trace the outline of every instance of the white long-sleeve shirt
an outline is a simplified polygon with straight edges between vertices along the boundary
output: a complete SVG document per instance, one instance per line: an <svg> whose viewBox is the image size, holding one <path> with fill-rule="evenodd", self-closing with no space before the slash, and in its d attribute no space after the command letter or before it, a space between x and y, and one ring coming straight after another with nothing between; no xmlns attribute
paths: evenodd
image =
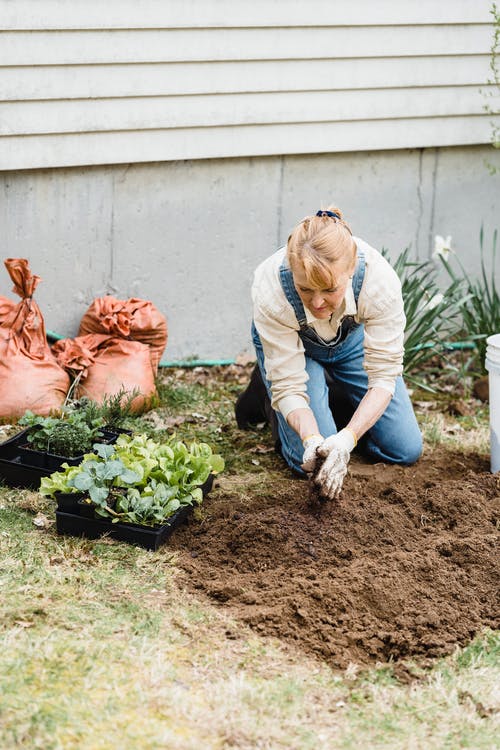
<svg viewBox="0 0 500 750"><path fill-rule="evenodd" d="M343 318L351 314L357 323L364 323L364 360L363 365L368 377L368 387L380 387L394 394L396 377L402 373L405 319L400 280L396 273L380 253L361 239L354 237L357 247L364 251L366 264L364 279L356 307L352 285L348 285L344 299L339 309L333 313L329 320L316 319L308 309L304 307L307 321L326 342L334 339ZM255 272L252 293L254 312L254 321L264 349L266 375L271 384L273 407L281 412L285 418L294 409L307 407L310 403L305 389L308 378L305 368L304 346L298 334L299 328L295 313L282 288L280 278L280 267L287 251L284 246L260 264Z"/></svg>

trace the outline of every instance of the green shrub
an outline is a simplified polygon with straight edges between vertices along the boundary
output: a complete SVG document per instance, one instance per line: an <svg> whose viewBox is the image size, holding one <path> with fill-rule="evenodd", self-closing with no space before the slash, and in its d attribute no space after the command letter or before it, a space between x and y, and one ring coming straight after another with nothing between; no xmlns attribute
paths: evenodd
<svg viewBox="0 0 500 750"><path fill-rule="evenodd" d="M481 372L485 372L486 339L490 335L500 332L500 297L496 279L496 259L497 229L493 234L491 257L491 271L487 271L484 248L484 233L481 227L480 236L480 274L478 278L471 278L470 274L465 270L457 255L447 256L442 254L438 255L450 278L454 289L454 306L458 308L462 318L460 323L464 337L474 343L476 351L476 366Z"/></svg>
<svg viewBox="0 0 500 750"><path fill-rule="evenodd" d="M442 354L443 344L453 339L460 330L460 302L457 293L461 285L460 280L452 280L450 285L442 291L437 281L438 269L432 261L416 261L409 259L410 248L405 248L391 265L400 278L406 319L404 369L406 378L414 380L412 373L437 354ZM387 251L382 252L387 258Z"/></svg>

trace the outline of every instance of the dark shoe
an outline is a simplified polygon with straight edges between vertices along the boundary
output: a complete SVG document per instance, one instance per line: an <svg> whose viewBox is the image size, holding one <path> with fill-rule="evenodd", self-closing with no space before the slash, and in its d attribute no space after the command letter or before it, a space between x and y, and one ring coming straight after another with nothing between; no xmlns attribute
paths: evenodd
<svg viewBox="0 0 500 750"><path fill-rule="evenodd" d="M325 371L325 377L329 393L329 406L335 421L336 426L339 431L347 425L351 419L355 410L350 401L346 392L337 384L333 380L327 371Z"/></svg>
<svg viewBox="0 0 500 750"><path fill-rule="evenodd" d="M271 409L270 400L263 380L258 365L255 365L249 384L245 390L238 396L235 407L235 416L239 428L244 430L249 429L256 424L269 421L269 409Z"/></svg>
<svg viewBox="0 0 500 750"><path fill-rule="evenodd" d="M269 424L271 429L273 439L276 453L282 456L281 449L281 441L279 436L278 421L276 412L271 405L270 400L266 392L265 410L266 414L266 420Z"/></svg>
<svg viewBox="0 0 500 750"><path fill-rule="evenodd" d="M277 416L275 410L271 407L271 402L258 365L255 365L249 384L245 390L238 396L235 407L235 416L239 428L243 430L247 430L260 423L268 423L270 426L276 452L281 455L281 442L279 436Z"/></svg>

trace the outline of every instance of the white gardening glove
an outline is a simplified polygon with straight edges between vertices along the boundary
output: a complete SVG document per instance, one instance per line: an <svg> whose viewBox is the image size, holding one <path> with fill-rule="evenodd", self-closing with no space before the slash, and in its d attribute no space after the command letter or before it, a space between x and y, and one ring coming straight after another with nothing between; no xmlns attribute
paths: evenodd
<svg viewBox="0 0 500 750"><path fill-rule="evenodd" d="M332 500L339 496L346 473L351 451L355 446L357 441L353 431L346 428L324 440L317 450L318 455L325 459L314 479L315 484L318 486L321 497Z"/></svg>
<svg viewBox="0 0 500 750"><path fill-rule="evenodd" d="M303 440L304 451L301 468L307 473L309 473L313 471L315 467L317 459L317 449L324 441L323 437L319 434L313 434Z"/></svg>

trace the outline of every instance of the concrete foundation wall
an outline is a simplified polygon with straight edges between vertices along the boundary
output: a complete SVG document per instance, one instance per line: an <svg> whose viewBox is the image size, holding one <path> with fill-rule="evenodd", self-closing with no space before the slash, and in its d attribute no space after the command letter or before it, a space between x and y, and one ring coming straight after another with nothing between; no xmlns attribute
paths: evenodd
<svg viewBox="0 0 500 750"><path fill-rule="evenodd" d="M250 288L254 267L284 242L295 223L324 204L334 203L342 209L354 232L379 249L385 246L393 257L410 244L416 257L429 258L436 234L453 236L453 246L471 273L479 266L479 229L484 225L486 250L491 248L493 230L500 227L500 153L487 146L302 156L264 157L8 172L0 173L1 257L28 257L32 271L43 278L36 295L48 328L64 336L75 336L80 318L94 297L109 293L121 298L135 296L152 300L168 318L169 340L163 359L174 360L188 357L231 358L250 347L249 330L251 319ZM10 280L5 270L0 272L0 294L12 297ZM492 175L486 163L498 167Z"/></svg>

